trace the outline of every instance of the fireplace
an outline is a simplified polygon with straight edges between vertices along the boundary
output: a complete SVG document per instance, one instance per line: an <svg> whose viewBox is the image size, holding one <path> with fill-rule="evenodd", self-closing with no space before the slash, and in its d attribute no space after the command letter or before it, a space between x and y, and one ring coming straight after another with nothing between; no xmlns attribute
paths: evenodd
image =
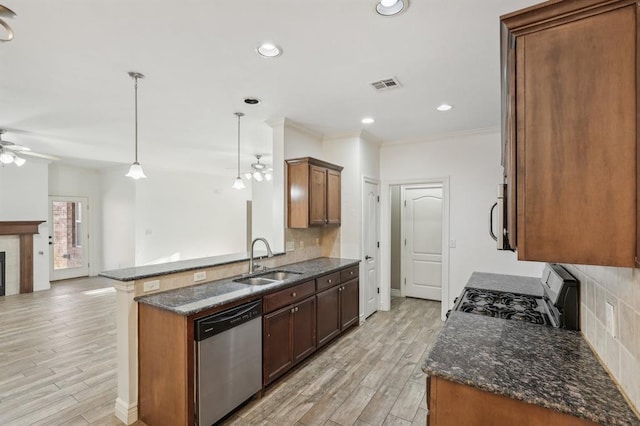
<svg viewBox="0 0 640 426"><path fill-rule="evenodd" d="M6 281L5 274L5 262L6 256L5 252L0 252L0 296L4 296L5 294Z"/></svg>
<svg viewBox="0 0 640 426"><path fill-rule="evenodd" d="M20 274L19 293L29 293L33 291L33 235L38 233L38 226L45 221L0 221L0 235L15 235L19 236L19 252L20 254L19 269ZM5 292L5 266L3 266L2 296Z"/></svg>

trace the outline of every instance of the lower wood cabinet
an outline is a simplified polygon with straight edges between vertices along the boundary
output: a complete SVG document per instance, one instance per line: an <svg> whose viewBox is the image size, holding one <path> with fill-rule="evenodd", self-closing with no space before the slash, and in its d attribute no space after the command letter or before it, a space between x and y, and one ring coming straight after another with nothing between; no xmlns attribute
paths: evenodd
<svg viewBox="0 0 640 426"><path fill-rule="evenodd" d="M263 316L263 384L268 384L284 373L295 364L301 361L316 350L316 304L315 295L298 303L287 306L275 312Z"/></svg>
<svg viewBox="0 0 640 426"><path fill-rule="evenodd" d="M438 377L428 377L426 394L428 410L427 426L491 425L510 425L525 424L531 426L561 425L566 426L595 426L595 423L553 410L492 393L470 386L452 382ZM460 408L463 400L464 409Z"/></svg>
<svg viewBox="0 0 640 426"><path fill-rule="evenodd" d="M317 324L318 329L317 336L318 347L322 346L338 335L342 331L358 321L359 313L359 279L357 278L321 292L317 294Z"/></svg>

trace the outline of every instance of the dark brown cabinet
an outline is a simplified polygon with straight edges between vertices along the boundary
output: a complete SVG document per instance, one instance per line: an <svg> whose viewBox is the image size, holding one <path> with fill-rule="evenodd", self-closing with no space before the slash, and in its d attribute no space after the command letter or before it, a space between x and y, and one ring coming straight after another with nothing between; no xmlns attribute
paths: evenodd
<svg viewBox="0 0 640 426"><path fill-rule="evenodd" d="M349 327L358 322L359 314L359 281L357 271L352 269L349 276L350 278L355 272L355 278L345 282L340 282L340 274L335 282L328 276L322 277L317 279L318 288L329 281L334 282L334 286L328 289L322 291L317 294L317 343L318 347L324 345Z"/></svg>
<svg viewBox="0 0 640 426"><path fill-rule="evenodd" d="M547 2L501 17L502 35L504 161L508 198L507 218L510 243L518 250L518 259L523 260L633 267L638 255L640 200L638 140L640 117L638 110L638 76L639 45L637 36L638 6L635 0L577 0L569 2Z"/></svg>
<svg viewBox="0 0 640 426"><path fill-rule="evenodd" d="M341 172L343 168L317 159L307 157L305 158L287 160L288 216L288 228L306 228L314 226L341 225Z"/></svg>
<svg viewBox="0 0 640 426"><path fill-rule="evenodd" d="M283 308L275 312L265 315L263 319L263 384L268 384L288 370L295 364L299 362L315 351L316 345L316 322L315 295L297 303Z"/></svg>

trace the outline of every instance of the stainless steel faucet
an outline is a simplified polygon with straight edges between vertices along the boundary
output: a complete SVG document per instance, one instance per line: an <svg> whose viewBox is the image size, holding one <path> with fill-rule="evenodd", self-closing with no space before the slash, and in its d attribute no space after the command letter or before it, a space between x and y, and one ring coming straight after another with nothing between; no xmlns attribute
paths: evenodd
<svg viewBox="0 0 640 426"><path fill-rule="evenodd" d="M254 273L254 248L255 244L257 241L261 241L265 244L267 251L267 255L269 258L274 256L270 248L269 244L265 238L260 237L253 239L251 246L250 256L249 273L250 274ZM255 266L260 266L256 264Z"/></svg>

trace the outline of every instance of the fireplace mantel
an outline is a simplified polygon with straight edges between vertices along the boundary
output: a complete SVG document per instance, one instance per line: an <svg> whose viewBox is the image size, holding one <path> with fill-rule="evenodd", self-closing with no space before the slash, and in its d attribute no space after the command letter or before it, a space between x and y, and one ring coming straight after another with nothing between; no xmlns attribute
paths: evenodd
<svg viewBox="0 0 640 426"><path fill-rule="evenodd" d="M0 235L18 235L20 239L20 293L29 293L33 291L33 235L39 233L38 229L39 225L46 221L0 221Z"/></svg>

